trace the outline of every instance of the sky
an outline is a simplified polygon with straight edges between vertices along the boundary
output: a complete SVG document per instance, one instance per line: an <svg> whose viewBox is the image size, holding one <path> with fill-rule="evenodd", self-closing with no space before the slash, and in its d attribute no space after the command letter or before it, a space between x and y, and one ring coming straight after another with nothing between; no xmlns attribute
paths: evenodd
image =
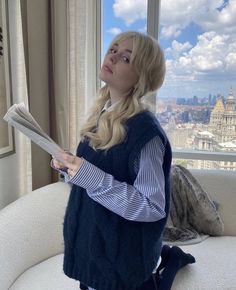
<svg viewBox="0 0 236 290"><path fill-rule="evenodd" d="M227 97L231 89L231 87L236 98L236 0L161 0L160 22L159 41L165 53L167 71L164 83L162 87L158 92L158 98L190 98L194 96L201 98L211 95L222 95ZM108 45L115 35L123 31L130 30L134 30L146 32L147 22L147 0L103 0L103 48L105 52Z"/></svg>

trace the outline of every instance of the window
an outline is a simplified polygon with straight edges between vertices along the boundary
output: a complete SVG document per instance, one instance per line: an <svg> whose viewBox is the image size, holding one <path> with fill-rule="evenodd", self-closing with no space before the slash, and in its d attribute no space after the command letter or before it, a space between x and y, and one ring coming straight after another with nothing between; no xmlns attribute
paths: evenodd
<svg viewBox="0 0 236 290"><path fill-rule="evenodd" d="M235 40L236 32L234 28L236 23L233 12L236 7L236 2L231 0L213 1L206 1L177 0L173 1L161 1L160 35L159 39L167 57L167 73L164 85L158 93L157 111L161 122L167 133L174 149L184 152L196 151L194 152L205 151L204 158L211 158L213 152L222 158L226 164L222 165L219 160L203 162L187 160L187 167L218 168L226 169L228 160L223 159L227 156L236 161L236 129L233 125L236 121L236 63ZM236 170L236 165L234 161L234 170Z"/></svg>
<svg viewBox="0 0 236 290"><path fill-rule="evenodd" d="M231 169L236 170L236 126L232 126L236 121L236 72L236 54L235 50L236 44L236 32L235 28L236 20L233 14L236 2L231 0L210 1L206 0L197 1L185 0L156 1L151 0L115 0L102 2L102 58L108 45L115 34L127 30L137 30L149 33L157 37L157 32L159 31L158 39L165 52L167 61L167 73L163 87L157 92L156 112L161 123L170 139L174 153L175 162L183 164L189 168L226 169L222 162L233 162Z"/></svg>

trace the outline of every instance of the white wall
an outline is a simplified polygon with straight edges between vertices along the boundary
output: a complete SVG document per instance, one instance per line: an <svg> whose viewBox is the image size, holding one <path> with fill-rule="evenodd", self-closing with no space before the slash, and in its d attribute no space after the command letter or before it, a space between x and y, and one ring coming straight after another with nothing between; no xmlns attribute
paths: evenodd
<svg viewBox="0 0 236 290"><path fill-rule="evenodd" d="M1 159L0 160L0 209L4 207L7 204L13 201L17 198L18 194L17 190L19 181L18 179L17 168L18 162L16 154L14 154Z"/></svg>
<svg viewBox="0 0 236 290"><path fill-rule="evenodd" d="M13 154L6 157L0 159L0 209L18 198L19 190L18 192L19 184L19 176L18 172L19 162L17 154Z"/></svg>

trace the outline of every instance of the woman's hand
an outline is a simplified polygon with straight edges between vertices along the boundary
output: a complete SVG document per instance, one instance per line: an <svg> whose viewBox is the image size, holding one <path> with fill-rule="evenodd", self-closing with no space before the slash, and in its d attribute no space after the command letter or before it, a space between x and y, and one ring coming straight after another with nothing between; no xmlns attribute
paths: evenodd
<svg viewBox="0 0 236 290"><path fill-rule="evenodd" d="M59 170L63 170L67 171L67 172L70 177L73 177L76 173L80 167L83 161L82 159L70 153L64 151L60 151L57 156L53 157L52 162L54 167Z"/></svg>

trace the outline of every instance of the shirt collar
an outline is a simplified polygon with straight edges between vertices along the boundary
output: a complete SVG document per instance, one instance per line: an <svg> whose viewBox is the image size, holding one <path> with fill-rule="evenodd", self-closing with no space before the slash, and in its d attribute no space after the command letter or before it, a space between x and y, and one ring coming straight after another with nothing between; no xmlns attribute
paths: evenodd
<svg viewBox="0 0 236 290"><path fill-rule="evenodd" d="M108 111L108 112L113 111L114 108L117 103L116 101L114 104L111 104L111 100L109 99L108 99L105 104L101 112Z"/></svg>
<svg viewBox="0 0 236 290"><path fill-rule="evenodd" d="M112 100L108 99L105 104L102 110L103 111L101 112L110 110L111 106L112 108L111 101Z"/></svg>

